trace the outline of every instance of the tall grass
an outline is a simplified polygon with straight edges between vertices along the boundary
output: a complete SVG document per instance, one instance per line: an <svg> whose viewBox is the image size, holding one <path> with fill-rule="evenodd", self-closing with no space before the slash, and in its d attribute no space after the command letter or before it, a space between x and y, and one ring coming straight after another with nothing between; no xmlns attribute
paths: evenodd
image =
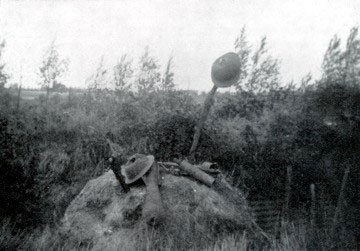
<svg viewBox="0 0 360 251"><path fill-rule="evenodd" d="M74 98L74 104L70 104L65 100L49 100L49 106L46 114L42 105L37 103L24 107L17 113L6 113L3 108L1 131L4 140L1 146L9 151L7 157L10 163L3 170L18 170L24 173L24 180L29 184L14 195L24 195L30 190L36 194L35 198L25 197L26 201L19 197L18 201L20 205L32 205L27 208L29 215L36 212L32 227L49 224L53 228L72 199L89 179L100 175L106 170L107 148L105 137L107 133L113 134L114 141L124 147L129 154L142 149L164 159L170 159L174 154L187 153L192 139L193 122L200 108L194 98L183 92L172 92L172 99L166 99L165 92L140 96L129 95L122 101L117 102L114 94L104 95L93 101L87 112L84 101L81 97ZM346 131L336 128L326 127L323 122L323 114L310 102L314 93L306 94L288 93L299 103L295 106L286 100L276 101L278 109L264 107L257 115L251 110L243 116L238 113L233 116L229 112L231 107L240 109L235 102L238 97L234 94L229 102L219 95L214 107L212 116L206 125L202 139L204 143L199 149L199 157L220 164L223 172L231 178L234 184L248 188L250 196L261 194L269 197L282 197L287 165L293 165L294 175L292 189L293 207L297 207L307 201L309 183L321 183L324 187L324 193L336 198L338 185L341 178L341 164L344 159L358 159L352 151L344 151L343 144L358 137L358 131L351 121ZM312 234L313 238L301 232L301 226L294 226L298 234L288 230L282 230L280 240L275 238L270 248L288 250L301 249L313 243L321 247L330 247L328 234L321 229ZM84 248L79 241L66 242L51 230L34 233L28 241L38 249L75 249ZM239 249L260 244L247 236L235 236L216 239L211 247L216 250ZM25 237L22 232L16 232L15 227L8 222L3 232L2 245L16 247ZM150 247L159 242L157 237L144 236L144 247ZM174 248L174 239L169 239L160 247L165 248ZM106 245L131 247L132 241L128 240L125 244L110 243ZM13 192L17 185L10 184L4 190ZM353 177L349 186L356 186L358 181ZM346 193L347 199L356 198L352 193ZM346 246L345 238L338 243ZM25 153L31 153L32 157L28 158ZM226 104L226 109L218 113ZM199 248L200 243L193 243ZM357 171L355 164L352 170ZM149 139L144 143L141 139Z"/></svg>
<svg viewBox="0 0 360 251"><path fill-rule="evenodd" d="M340 246L334 246L333 241L325 231L320 229L316 229L317 234L310 230L310 226L302 224L296 225L290 222L282 228L277 237L274 237L270 240L263 240L255 238L250 234L245 231L241 234L234 234L227 236L219 237L210 241L205 245L201 240L192 242L191 245L179 245L178 240L165 236L159 236L159 232L151 228L142 229L145 231L138 234L142 237L141 242L134 236L125 239L117 238L105 238L100 243L82 242L74 237L70 238L63 235L57 229L46 227L43 231L35 230L30 234L25 235L25 233L17 232L12 233L14 227L8 222L1 227L0 240L0 248L3 250L41 250L45 251L52 250L115 250L123 251L132 250L142 250L146 251L155 250L189 250L220 251L270 250L288 251L311 250L321 250L338 249ZM342 241L346 241L347 236L342 236ZM350 245L347 249L351 249ZM346 248L346 246L341 247Z"/></svg>

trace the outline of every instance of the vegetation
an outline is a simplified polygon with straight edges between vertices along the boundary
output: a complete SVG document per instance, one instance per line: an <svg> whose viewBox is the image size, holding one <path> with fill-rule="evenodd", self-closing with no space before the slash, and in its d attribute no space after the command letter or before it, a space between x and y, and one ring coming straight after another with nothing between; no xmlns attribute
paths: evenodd
<svg viewBox="0 0 360 251"><path fill-rule="evenodd" d="M45 55L41 66L38 73L41 79L40 85L42 89L46 89L46 103L49 97L50 91L63 91L67 87L61 83L61 79L62 75L66 72L68 67L68 63L69 63L67 59L61 59L55 45L55 41L53 41L47 51Z"/></svg>
<svg viewBox="0 0 360 251"><path fill-rule="evenodd" d="M267 54L265 38L261 40L259 49L251 51L244 29L235 43L235 49L244 65L239 83L234 93L218 93L212 110L201 137L196 161L207 160L217 162L232 184L247 192L249 200L264 198L284 202L288 166L292 171L289 221L283 225L278 239L274 239L268 248L284 250L344 248L354 248L360 241L356 236L360 236L358 226L360 222L359 172L360 129L360 41L357 27L351 30L344 50L340 46L340 39L335 36L330 42L324 57L322 78L312 81L308 75L299 83L280 83L279 62ZM4 63L0 64L0 202L0 217L3 222L0 234L0 247L5 249L26 248L43 250L80 248L75 240L71 243L64 243L61 236L55 230L68 204L77 195L88 180L100 175L110 168L107 161L110 155L105 136L110 134L114 141L124 147L129 155L135 152L152 153L158 160L169 160L174 157L182 157L188 154L197 117L201 108L202 96L194 92L175 89L172 56L163 70L147 48L136 66L130 56L123 56L112 69L105 69L102 59L94 75L88 78L88 90L76 90L66 89L67 93L62 95L49 89L61 84L59 78L66 70L67 61L62 61L53 44L40 69L43 85L47 91L47 97L41 96L33 100L22 100L17 110L17 96L3 86L10 80ZM259 247L257 243L245 235L225 237L219 237L208 250L242 250ZM330 234L323 214L322 201L341 208L341 222L335 228L335 234ZM311 205L310 184L315 184L318 210L315 229L306 222L298 223L300 218L309 219L302 212L308 212ZM344 172L349 167L349 177L344 187L343 198L339 198ZM147 244L156 243L156 237L148 235L146 239ZM137 243L127 243L124 249L130 249ZM171 249L170 240L161 247ZM5 43L0 44L0 63L1 56Z"/></svg>

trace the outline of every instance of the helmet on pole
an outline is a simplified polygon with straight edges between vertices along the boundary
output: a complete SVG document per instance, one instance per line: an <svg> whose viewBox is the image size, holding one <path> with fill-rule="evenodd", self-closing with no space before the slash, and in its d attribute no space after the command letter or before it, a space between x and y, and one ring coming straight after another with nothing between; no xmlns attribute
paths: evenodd
<svg viewBox="0 0 360 251"><path fill-rule="evenodd" d="M216 86L220 88L224 88L229 87L234 84L239 80L240 74L240 67L241 65L239 56L235 53L233 52L229 52L216 59L212 66L211 71L211 77L214 84Z"/></svg>

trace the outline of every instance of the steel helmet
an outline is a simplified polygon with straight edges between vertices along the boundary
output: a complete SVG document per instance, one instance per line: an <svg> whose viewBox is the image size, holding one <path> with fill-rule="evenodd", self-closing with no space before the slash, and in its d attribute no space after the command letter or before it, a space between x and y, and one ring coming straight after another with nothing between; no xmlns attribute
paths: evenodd
<svg viewBox="0 0 360 251"><path fill-rule="evenodd" d="M143 154L136 154L130 157L125 165L121 166L121 173L125 178L125 183L128 184L135 182L135 181L144 176L153 164L154 162L154 157L153 155L149 155L147 156Z"/></svg>
<svg viewBox="0 0 360 251"><path fill-rule="evenodd" d="M222 88L229 87L234 84L239 80L240 72L240 60L239 56L235 53L233 52L229 52L216 59L212 66L211 71L211 77L213 82L217 87Z"/></svg>

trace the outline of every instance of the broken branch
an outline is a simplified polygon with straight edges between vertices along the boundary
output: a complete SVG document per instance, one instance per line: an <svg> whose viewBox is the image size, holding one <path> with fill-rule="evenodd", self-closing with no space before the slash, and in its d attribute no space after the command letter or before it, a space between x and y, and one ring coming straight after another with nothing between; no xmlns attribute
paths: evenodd
<svg viewBox="0 0 360 251"><path fill-rule="evenodd" d="M209 187L211 187L215 179L211 176L206 173L195 166L191 164L186 160L182 160L182 161L178 159L174 159L175 162L179 165L179 169L180 169L190 174L191 176L200 181Z"/></svg>

